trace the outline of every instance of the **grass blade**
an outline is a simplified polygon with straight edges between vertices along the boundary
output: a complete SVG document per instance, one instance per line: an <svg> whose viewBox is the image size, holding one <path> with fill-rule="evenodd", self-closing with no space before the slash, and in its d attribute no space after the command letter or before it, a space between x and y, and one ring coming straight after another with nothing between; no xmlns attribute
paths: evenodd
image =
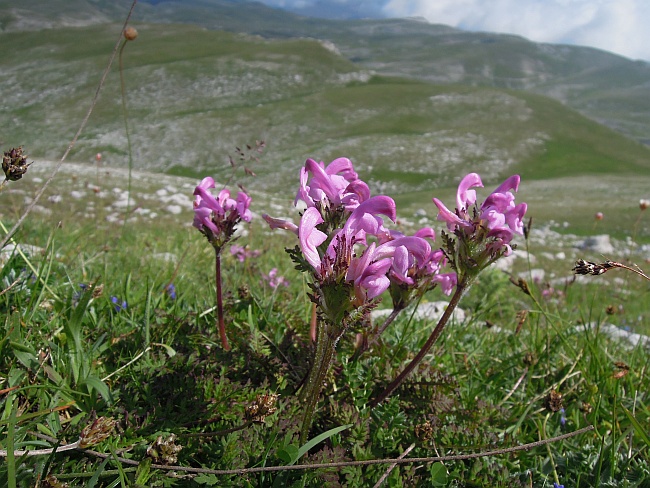
<svg viewBox="0 0 650 488"><path fill-rule="evenodd" d="M347 424L327 431L321 434L310 440L298 449L297 457L288 465L293 465L305 454L311 449L323 441L334 435L351 427L354 424Z"/></svg>
<svg viewBox="0 0 650 488"><path fill-rule="evenodd" d="M650 448L650 437L646 431L639 422L629 410L621 406L621 407L633 426L636 433L644 442Z"/></svg>

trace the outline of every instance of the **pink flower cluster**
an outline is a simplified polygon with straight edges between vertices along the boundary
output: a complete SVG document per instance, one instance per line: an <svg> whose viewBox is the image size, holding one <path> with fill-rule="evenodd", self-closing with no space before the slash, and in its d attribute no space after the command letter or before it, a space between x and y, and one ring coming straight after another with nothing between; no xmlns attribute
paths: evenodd
<svg viewBox="0 0 650 488"><path fill-rule="evenodd" d="M241 246L233 244L230 248L231 255L233 255L238 261L242 263L246 261L247 259L259 257L261 254L261 250L250 250L245 246Z"/></svg>
<svg viewBox="0 0 650 488"><path fill-rule="evenodd" d="M290 283L284 276L278 276L278 272L277 268L272 268L268 274L262 274L262 279L260 283L263 285L265 283L273 289L277 289L280 286L288 287Z"/></svg>
<svg viewBox="0 0 650 488"><path fill-rule="evenodd" d="M212 177L205 177L194 191L195 198L194 205L194 220L193 225L204 234L215 248L220 249L233 235L236 224L242 221L251 222L252 215L250 209L251 198L245 192L239 192L236 200L230 197L230 191L226 189L221 190L216 197L209 190L215 188L215 183Z"/></svg>
<svg viewBox="0 0 650 488"><path fill-rule="evenodd" d="M309 207L336 207L342 204L346 210L351 211L370 197L370 191L368 185L358 178L350 160L346 158L338 158L326 166L321 162L317 162L312 159L307 159L304 166L300 171L300 186L294 202L302 201Z"/></svg>
<svg viewBox="0 0 650 488"><path fill-rule="evenodd" d="M405 236L386 229L382 216L394 222L396 218L396 206L392 198L385 196L371 197L368 185L359 179L348 158L339 158L326 165L308 159L300 172L300 186L294 203L301 201L307 206L298 225L289 221L263 216L272 228L280 228L292 231L298 236L300 248L306 262L311 266L314 277L319 283L335 285L345 282L353 285L355 306L359 306L382 294L394 281L406 286L417 286L420 282L416 278L425 275L437 275L446 262L442 251L433 251L425 238L435 238L433 229L426 229L413 236ZM455 284L455 275L442 275L436 279L446 293L450 293Z"/></svg>
<svg viewBox="0 0 650 488"><path fill-rule="evenodd" d="M439 210L438 220L445 221L449 230L467 235L473 235L480 229L487 230L486 238L493 238L496 244L504 247L506 256L511 252L510 243L515 234L523 234L523 218L527 209L527 203L514 204L515 197L510 190L517 191L521 179L517 174L509 177L490 194L477 211L470 215L470 208L476 204L476 191L471 188L484 186L478 174L470 173L461 180L457 192L455 213L451 211L438 199L433 197L433 201Z"/></svg>

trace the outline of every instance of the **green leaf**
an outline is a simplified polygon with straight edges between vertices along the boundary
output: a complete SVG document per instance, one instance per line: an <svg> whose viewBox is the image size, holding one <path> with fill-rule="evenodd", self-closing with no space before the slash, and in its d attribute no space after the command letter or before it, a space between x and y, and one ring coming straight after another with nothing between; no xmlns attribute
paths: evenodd
<svg viewBox="0 0 650 488"><path fill-rule="evenodd" d="M36 352L32 349L22 344L12 341L9 343L13 350L14 354L20 363L24 366L29 369L37 369L39 365L36 355Z"/></svg>
<svg viewBox="0 0 650 488"><path fill-rule="evenodd" d="M101 474L104 470L106 466L111 459L110 457L107 457L100 465L97 470L92 477L91 477L86 485L86 488L94 488Z"/></svg>
<svg viewBox="0 0 650 488"><path fill-rule="evenodd" d="M142 485L146 486L150 476L150 469L152 462L151 458L147 458L139 463L136 471L135 482L138 485Z"/></svg>
<svg viewBox="0 0 650 488"><path fill-rule="evenodd" d="M448 483L448 479L447 470L441 462L437 462L433 464L429 467L431 486L436 487L445 487Z"/></svg>
<svg viewBox="0 0 650 488"><path fill-rule="evenodd" d="M299 450L297 446L292 444L278 450L277 453L278 458L289 465L291 465L295 463L299 457Z"/></svg>
<svg viewBox="0 0 650 488"><path fill-rule="evenodd" d="M215 475L211 474L200 474L193 479L195 483L210 486L214 486L218 483L218 479Z"/></svg>
<svg viewBox="0 0 650 488"><path fill-rule="evenodd" d="M94 376L88 376L78 383L80 385L85 384L94 389L100 394L105 401L110 402L111 400L111 396L110 391L107 385L100 379Z"/></svg>
<svg viewBox="0 0 650 488"><path fill-rule="evenodd" d="M176 355L176 351L170 346L165 344L159 343L157 343L157 344L165 349L166 353L170 358L175 356Z"/></svg>

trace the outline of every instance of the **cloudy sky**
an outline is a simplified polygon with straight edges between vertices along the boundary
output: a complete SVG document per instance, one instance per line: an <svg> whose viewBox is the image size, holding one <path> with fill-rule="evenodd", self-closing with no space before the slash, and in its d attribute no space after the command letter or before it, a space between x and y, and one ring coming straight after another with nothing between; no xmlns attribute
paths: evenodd
<svg viewBox="0 0 650 488"><path fill-rule="evenodd" d="M644 0L259 0L268 5L283 8L304 14L332 17L396 17L417 16L426 18L430 23L441 23L467 30L517 34L537 42L561 43L591 46L620 54L629 58L650 61L650 0Z"/></svg>

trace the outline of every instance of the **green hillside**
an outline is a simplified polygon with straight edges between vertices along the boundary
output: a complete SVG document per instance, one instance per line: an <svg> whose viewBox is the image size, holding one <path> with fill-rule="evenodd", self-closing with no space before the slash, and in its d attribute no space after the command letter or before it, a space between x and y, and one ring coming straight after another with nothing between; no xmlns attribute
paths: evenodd
<svg viewBox="0 0 650 488"><path fill-rule="evenodd" d="M479 171L490 182L516 170L533 179L596 173L631 174L646 172L650 164L649 150L547 98L522 92L483 87L438 85L412 80L377 76L344 59L318 41L303 39L271 40L175 24L136 24L141 35L125 48L124 69L135 168L197 176L226 170L227 155L237 146L263 138L269 144L264 166L257 169L259 185L271 190L285 190L300 163L308 156L328 160L345 154L384 192L403 193L451 185L468 170ZM0 34L2 105L1 140L16 141L28 147L33 157L56 159L72 136L89 103L120 26L114 24ZM128 161L117 68L110 75L97 108L70 159L90 162L97 151L103 152L106 164L124 166Z"/></svg>
<svg viewBox="0 0 650 488"><path fill-rule="evenodd" d="M268 38L313 38L326 41L344 57L355 63L358 69L372 70L381 75L407 77L439 84L457 84L514 89L546 95L621 133L645 143L649 142L650 122L650 63L630 60L607 52L585 47L534 43L517 36L488 33L470 33L416 19L397 19L331 20L303 17L257 3L243 0L170 0L153 5L143 1L138 3L133 16L135 22L160 23L187 23L213 30L259 35ZM132 2L128 0L34 0L27 3L17 0L2 0L0 4L0 33L68 26L101 25L109 21L122 22Z"/></svg>

